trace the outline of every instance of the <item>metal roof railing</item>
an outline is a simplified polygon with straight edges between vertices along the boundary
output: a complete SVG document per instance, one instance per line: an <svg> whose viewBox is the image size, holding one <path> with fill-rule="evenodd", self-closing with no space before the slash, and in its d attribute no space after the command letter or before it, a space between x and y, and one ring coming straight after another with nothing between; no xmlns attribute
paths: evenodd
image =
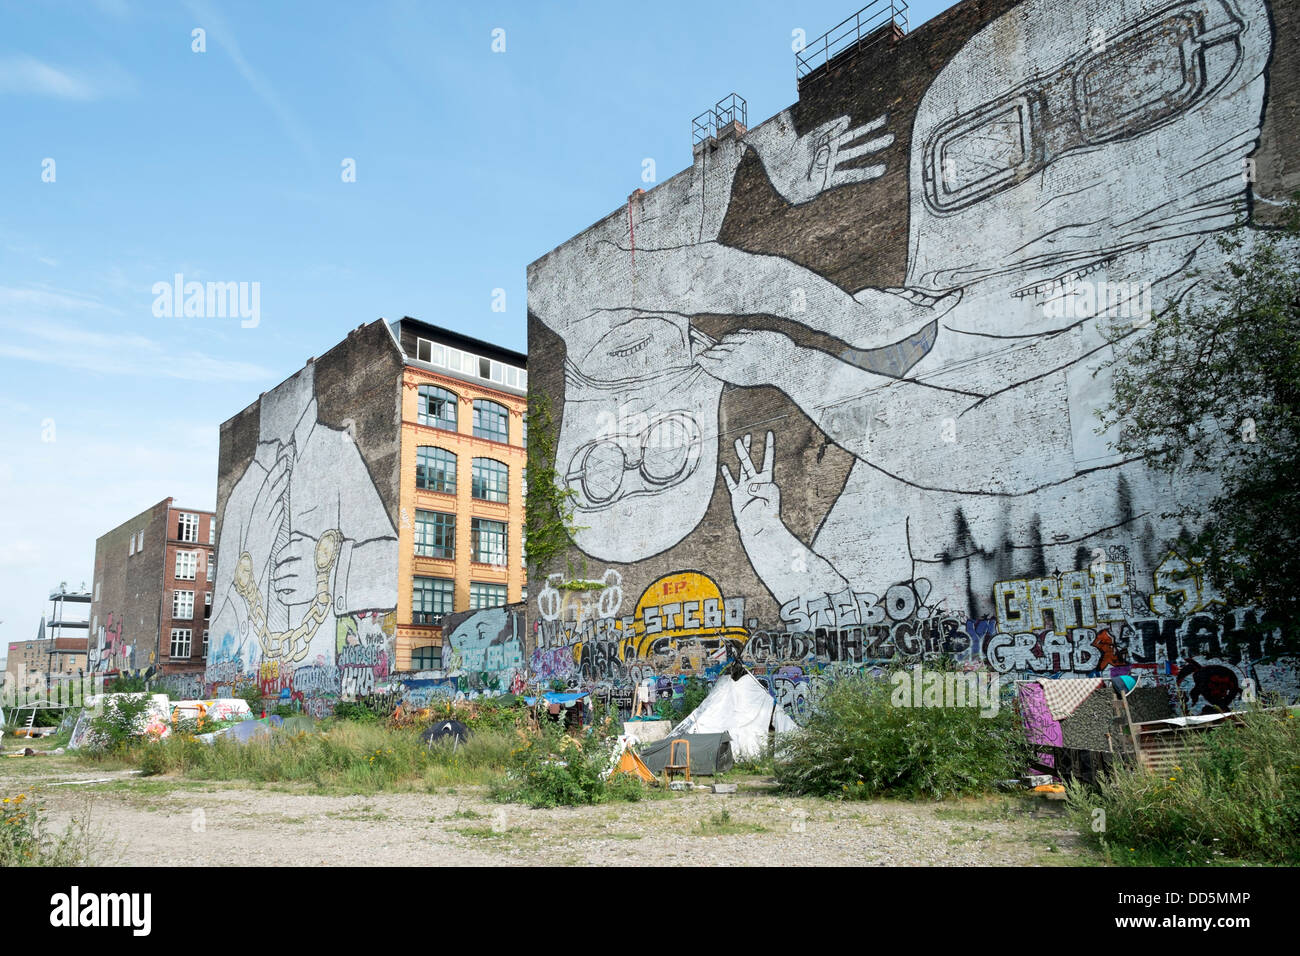
<svg viewBox="0 0 1300 956"><path fill-rule="evenodd" d="M692 142L695 146L717 136L719 131L734 122L747 127L747 101L734 92L722 98L711 108L694 117L692 121Z"/></svg>
<svg viewBox="0 0 1300 956"><path fill-rule="evenodd" d="M908 4L903 0L875 0L795 53L797 82L801 82L815 71L824 67L837 57L851 50L865 49L896 32L906 34L908 27Z"/></svg>

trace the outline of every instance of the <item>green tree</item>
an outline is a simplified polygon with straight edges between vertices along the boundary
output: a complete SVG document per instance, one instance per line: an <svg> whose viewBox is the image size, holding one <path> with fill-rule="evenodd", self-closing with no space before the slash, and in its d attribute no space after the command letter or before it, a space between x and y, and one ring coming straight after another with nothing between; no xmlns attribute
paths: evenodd
<svg viewBox="0 0 1300 956"><path fill-rule="evenodd" d="M1104 427L1120 425L1116 451L1143 458L1154 470L1193 477L1214 489L1208 505L1192 496L1170 513L1195 531L1184 545L1231 607L1258 607L1268 611L1270 628L1279 626L1292 644L1300 618L1300 491L1300 263L1300 199L1291 203L1284 224L1277 229L1238 228L1216 239L1225 259L1222 268L1192 273L1200 279L1189 296L1154 313L1140 328L1114 326L1109 337L1116 347L1113 401L1099 412Z"/></svg>

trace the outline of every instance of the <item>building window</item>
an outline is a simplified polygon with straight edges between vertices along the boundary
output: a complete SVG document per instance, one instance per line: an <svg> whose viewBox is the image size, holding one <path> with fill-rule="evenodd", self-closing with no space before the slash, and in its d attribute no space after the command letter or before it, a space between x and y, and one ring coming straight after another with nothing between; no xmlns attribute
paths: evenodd
<svg viewBox="0 0 1300 956"><path fill-rule="evenodd" d="M473 610L503 606L506 602L506 585L471 582L470 589L470 609Z"/></svg>
<svg viewBox="0 0 1300 956"><path fill-rule="evenodd" d="M144 533L142 529L137 535L136 552L138 554L143 552L143 547Z"/></svg>
<svg viewBox="0 0 1300 956"><path fill-rule="evenodd" d="M191 551L178 551L176 552L175 573L175 578L181 580L195 580L197 571L198 553Z"/></svg>
<svg viewBox="0 0 1300 956"><path fill-rule="evenodd" d="M215 517L210 517L208 526L209 538L209 544L215 544Z"/></svg>
<svg viewBox="0 0 1300 956"><path fill-rule="evenodd" d="M94 588L94 599L97 603L100 599L101 593L101 588L102 582L96 582Z"/></svg>
<svg viewBox="0 0 1300 956"><path fill-rule="evenodd" d="M205 599L204 618L205 620L210 619L212 607L212 592L210 591L205 592Z"/></svg>
<svg viewBox="0 0 1300 956"><path fill-rule="evenodd" d="M432 446L418 446L417 451L416 474L416 488L452 494L456 492L456 466L457 458L454 453L445 449Z"/></svg>
<svg viewBox="0 0 1300 956"><path fill-rule="evenodd" d="M418 387L418 423L452 431L457 431L457 396L448 390L434 386L423 385Z"/></svg>
<svg viewBox="0 0 1300 956"><path fill-rule="evenodd" d="M476 400L473 405L473 434L477 437L508 444L508 410L498 403L486 400Z"/></svg>
<svg viewBox="0 0 1300 956"><path fill-rule="evenodd" d="M171 633L170 657L175 658L190 658L191 650L192 630L187 628L172 628Z"/></svg>
<svg viewBox="0 0 1300 956"><path fill-rule="evenodd" d="M451 613L453 605L453 582L449 579L422 577L415 577L413 581L412 620L413 624L439 624L445 614Z"/></svg>
<svg viewBox="0 0 1300 956"><path fill-rule="evenodd" d="M174 590L173 595L173 605L172 618L182 620L193 619L194 599L195 592L191 590Z"/></svg>
<svg viewBox="0 0 1300 956"><path fill-rule="evenodd" d="M199 520L198 515L185 513L178 515L178 531L177 536L179 540L189 543L194 543L198 541L198 526Z"/></svg>
<svg viewBox="0 0 1300 956"><path fill-rule="evenodd" d="M419 556L449 559L454 559L456 520L455 514L420 510L416 510L414 533L415 554Z"/></svg>
<svg viewBox="0 0 1300 956"><path fill-rule="evenodd" d="M208 629L204 629L202 633L202 655L206 658L208 653L209 643L209 633Z"/></svg>
<svg viewBox="0 0 1300 956"><path fill-rule="evenodd" d="M503 503L508 501L508 466L492 459L474 457L472 465L472 497L482 500Z"/></svg>
<svg viewBox="0 0 1300 956"><path fill-rule="evenodd" d="M444 347L427 339L417 338L417 360L436 365L445 365Z"/></svg>
<svg viewBox="0 0 1300 956"><path fill-rule="evenodd" d="M507 564L507 525L503 522L474 517L471 521L472 560L475 562L503 566Z"/></svg>
<svg viewBox="0 0 1300 956"><path fill-rule="evenodd" d="M216 562L214 553L207 556L207 564L206 579L210 584L214 579Z"/></svg>
<svg viewBox="0 0 1300 956"><path fill-rule="evenodd" d="M441 669L441 646L424 646L411 649L411 670L436 670Z"/></svg>

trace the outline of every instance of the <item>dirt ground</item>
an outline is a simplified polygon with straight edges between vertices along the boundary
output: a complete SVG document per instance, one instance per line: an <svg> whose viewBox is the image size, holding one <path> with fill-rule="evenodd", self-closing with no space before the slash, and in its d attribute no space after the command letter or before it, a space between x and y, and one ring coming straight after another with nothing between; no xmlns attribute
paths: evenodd
<svg viewBox="0 0 1300 956"><path fill-rule="evenodd" d="M740 778L736 795L694 791L633 803L541 810L492 802L482 788L361 795L320 794L298 787L258 787L157 777L88 767L67 756L0 759L0 793L34 787L52 830L62 830L72 819L88 820L96 845L91 861L98 865L602 865L805 866L828 865L1078 865L1098 862L1066 825L1060 804L1010 795L937 803L837 802L775 795L764 778Z"/></svg>

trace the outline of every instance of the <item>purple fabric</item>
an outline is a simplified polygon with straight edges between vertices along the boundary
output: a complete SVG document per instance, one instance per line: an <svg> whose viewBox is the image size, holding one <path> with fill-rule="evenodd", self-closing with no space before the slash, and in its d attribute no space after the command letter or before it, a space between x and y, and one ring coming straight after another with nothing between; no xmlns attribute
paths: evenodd
<svg viewBox="0 0 1300 956"><path fill-rule="evenodd" d="M1025 728L1026 738L1029 743L1044 746L1063 747L1063 736L1061 724L1053 718L1047 705L1042 686L1035 682L1020 683L1019 696L1022 718ZM1054 766L1054 760L1050 754L1038 754L1040 761L1047 765Z"/></svg>

